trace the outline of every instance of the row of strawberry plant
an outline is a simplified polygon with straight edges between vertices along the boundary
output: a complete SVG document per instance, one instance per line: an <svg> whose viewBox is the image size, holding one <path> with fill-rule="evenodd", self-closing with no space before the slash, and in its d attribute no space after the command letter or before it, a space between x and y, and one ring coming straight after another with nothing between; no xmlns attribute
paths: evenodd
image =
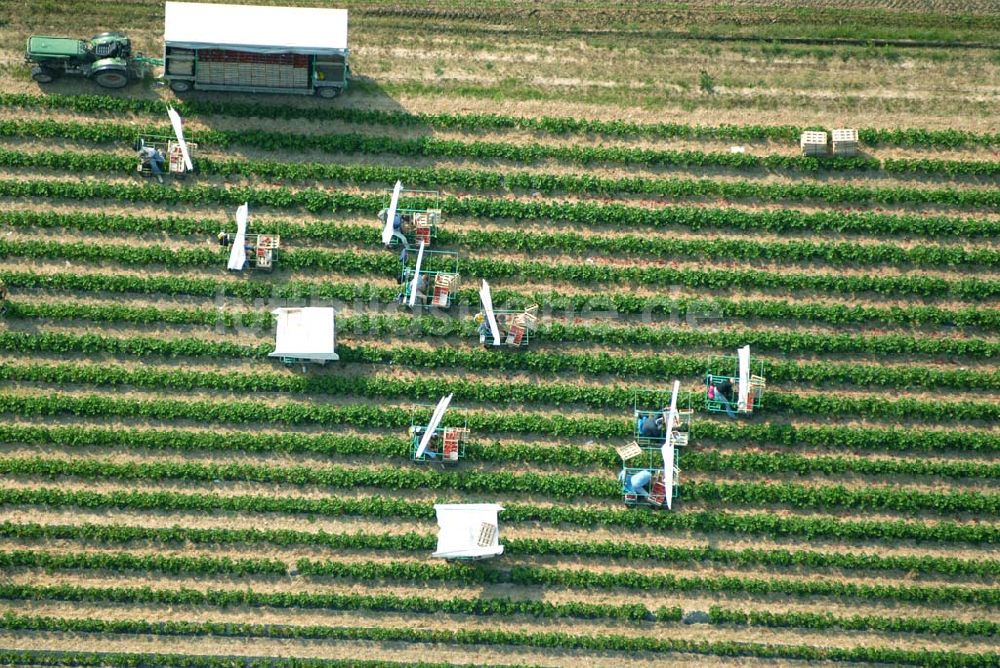
<svg viewBox="0 0 1000 668"><path fill-rule="evenodd" d="M462 598L442 599L414 596L289 592L264 593L248 589L232 590L161 589L116 587L112 588L81 587L70 585L36 586L27 585L0 585L0 596L7 600L58 601L174 605L191 605L224 607L241 606L279 608L300 608L334 610L362 610L427 614L461 614L483 616L527 615L545 618L608 619L634 621L643 621L657 618L657 613L637 604L615 605L577 602L553 603L505 598ZM663 611L664 617L680 619L680 608L669 608ZM363 568L358 567L358 577L363 578ZM429 572L439 567L425 565ZM449 566L453 573L459 576L459 570ZM429 578L435 578L435 573L429 573ZM201 574L194 569L192 575Z"/></svg>
<svg viewBox="0 0 1000 668"><path fill-rule="evenodd" d="M71 460L33 457L29 458L0 458L0 474L53 477L60 476L119 481L231 481L323 486L332 488L423 489L473 493L532 494L561 499L591 498L616 500L621 494L620 484L613 476L464 471L448 473L392 467L366 468L255 465L157 461L122 462L94 459ZM777 504L802 509L844 508L909 512L917 510L938 513L967 512L993 515L1000 511L1000 495L971 491L927 492L915 489L873 486L855 489L837 485L803 485L791 483L724 482L692 481L681 486L680 498L685 501L748 507Z"/></svg>
<svg viewBox="0 0 1000 668"><path fill-rule="evenodd" d="M541 506L505 502L504 523L541 522L584 527L646 528L654 530L765 536L788 536L845 540L909 540L980 544L1000 542L1000 528L990 524L957 522L942 520L930 523L905 520L845 520L833 517L781 516L773 512L759 513L690 510L683 513L650 513L608 508L600 509L563 505ZM309 516L361 516L380 519L397 518L434 522L435 514L432 504L384 497L349 498L333 497L321 498L250 496L166 492L116 491L107 493L36 487L31 489L0 488L0 506L28 506L39 505L57 508L108 509L168 512L221 512L280 513Z"/></svg>
<svg viewBox="0 0 1000 668"><path fill-rule="evenodd" d="M435 347L430 349L408 346L385 348L341 343L337 350L342 362L432 368L461 368L479 371L495 370L558 373L610 374L622 378L674 377L701 378L711 362L706 356L570 353L531 351L515 356L474 348ZM425 398L444 391L440 380L435 380L437 391L421 381L329 376L292 377L287 375L265 374L252 375L174 370L92 368L68 364L57 367L0 365L3 374L53 382L150 385L156 376L173 387L191 388L197 386L246 391L281 391L301 393L353 393L403 396L412 391ZM839 383L907 388L917 387L1000 388L1000 371L942 370L916 365L882 366L842 362L801 362L768 360L767 378L772 382L813 383ZM0 332L0 349L21 352L66 352L156 355L165 357L202 356L265 359L272 352L268 343L251 346L189 338L164 339L136 336L123 338L84 334ZM626 390L578 386L574 389L561 384L510 383L505 394L477 380L455 380L444 383L462 398L503 403L526 401L554 403L580 402L595 406L623 406ZM735 336L732 343L746 344L745 339Z"/></svg>
<svg viewBox="0 0 1000 668"><path fill-rule="evenodd" d="M703 562L736 566L830 568L871 571L900 571L925 574L968 575L995 577L1000 574L1000 561L967 559L921 555L880 555L865 553L824 552L805 550L765 549L749 548L734 550L711 547L673 547L616 541L574 541L544 538L521 539L504 537L505 554L517 556L547 556L558 555L655 561L678 564ZM403 534L375 533L330 534L322 530L315 532L263 529L203 529L175 526L168 528L98 524L67 525L18 524L6 521L0 524L0 536L25 541L73 540L104 545L108 543L129 545L138 542L162 545L186 544L220 546L233 544L319 547L328 550L413 552L434 551L436 543L436 535L410 532Z"/></svg>
<svg viewBox="0 0 1000 668"><path fill-rule="evenodd" d="M785 209L759 211L697 207L666 206L655 209L626 208L631 217L606 215L611 211L623 211L619 205L600 206L601 215L585 217L584 212L593 210L595 205L565 203L554 205L538 203L488 199L447 197L444 202L449 218L456 216L524 220L552 217L582 224L615 225L619 227L683 227L695 230L718 228L728 230L809 233L827 231L866 234L904 234L916 236L991 236L1000 231L1000 223L988 219L865 212L807 212ZM148 233L152 226L164 233L195 235L214 235L223 223L216 219L196 219L174 216L143 217L106 213L38 211L0 211L0 223L23 227L61 227L108 233ZM292 238L319 241L349 234L344 224L335 222L271 220L255 222L255 229ZM385 203L384 198L376 195L356 195L338 193L335 210L374 215ZM441 229L442 238L453 241L452 232ZM416 198L415 202L433 206L433 200Z"/></svg>
<svg viewBox="0 0 1000 668"><path fill-rule="evenodd" d="M48 571L85 569L90 570L128 570L190 575L230 575L237 576L260 575L288 575L288 565L281 560L256 558L232 559L228 557L194 556L172 556L156 554L137 555L128 553L88 552L63 552L57 553L24 549L0 552L0 567L7 569L40 569Z"/></svg>
<svg viewBox="0 0 1000 668"><path fill-rule="evenodd" d="M455 267L460 274L493 280L534 278L545 281L564 281L574 283L622 283L665 287L682 286L715 289L754 288L835 292L876 292L884 294L947 296L975 300L991 299L1000 296L1000 280L969 278L956 280L927 275L880 276L869 274L817 274L771 270L746 269L742 270L658 267L627 267L585 263L548 263L526 260L508 260L460 258L455 261ZM158 265L192 267L223 267L228 257L226 251L204 248L169 248L161 246L137 246L125 244L87 244L30 239L26 240L0 240L0 257L12 257L93 262L114 262L130 266ZM283 269L346 274L374 274L388 278L399 276L400 264L395 256L380 252L334 251L301 249L282 252L280 263Z"/></svg>
<svg viewBox="0 0 1000 668"><path fill-rule="evenodd" d="M150 622L142 620L105 620L90 618L31 617L7 613L0 620L0 627L11 630L107 634L135 634L177 637L204 636L247 638L273 638L403 642L442 645L495 646L512 646L566 650L673 653L678 652L711 656L752 657L768 660L782 659L929 666L940 668L995 668L1000 665L1000 658L990 653L977 654L862 646L842 648L782 644L776 645L743 642L667 639L618 634L576 635L568 633L491 630L456 630L373 627L286 626L282 625L202 622ZM324 660L294 659L294 668L317 668L330 665ZM278 660L267 665L282 668L287 664Z"/></svg>
<svg viewBox="0 0 1000 668"><path fill-rule="evenodd" d="M1000 624L987 620L962 621L948 618L892 617L869 615L836 616L830 613L751 611L726 609L713 605L708 612L712 624L723 625L755 626L777 628L802 628L828 630L866 631L960 635L965 636L995 636L1000 634Z"/></svg>
<svg viewBox="0 0 1000 668"><path fill-rule="evenodd" d="M73 448L103 446L185 451L302 452L327 455L376 456L380 458L408 457L410 441L399 437L340 436L285 433L278 435L257 434L243 438L240 434L180 431L112 431L96 429L0 426L0 441L39 444L56 444ZM768 452L742 452L725 454L715 451L695 451L684 454L684 470L705 472L738 471L760 473L836 474L850 472L868 475L930 475L955 478L1000 478L1000 465L971 461L950 461L919 459L875 459ZM466 444L466 456L470 461L514 462L581 467L619 468L620 460L610 448L583 448L571 445L556 445L541 447L525 443L491 443L470 442ZM700 426L693 434L699 440L716 436L718 423L711 422Z"/></svg>
<svg viewBox="0 0 1000 668"><path fill-rule="evenodd" d="M556 292L525 293L501 288L494 291L494 303L519 308L535 303L550 306L556 318L562 310L570 318L578 312L606 311L620 315L643 314L652 317L661 313L682 318L703 316L771 320L801 320L838 325L856 323L867 324L878 323L909 326L938 325L993 329L1000 328L1000 310L972 307L953 309L921 305L881 307L854 305L799 303L777 300L638 296L632 293L583 293L571 296ZM166 276L139 276L128 274L76 274L69 272L54 274L39 274L31 272L0 271L0 277L9 287L51 290L223 297L230 296L248 300L271 298L298 299L314 298L351 302L394 303L399 288L377 286L367 283L339 283L292 281L281 284ZM478 291L470 288L455 291L455 303L459 305L479 305ZM901 339L899 352L917 352ZM565 325L567 332L577 331Z"/></svg>
<svg viewBox="0 0 1000 668"><path fill-rule="evenodd" d="M662 139L710 139L732 141L775 141L796 142L806 128L790 125L725 125L713 126L672 123L640 123L618 120L610 121L572 117L531 117L476 113L452 114L327 107L303 107L291 105L270 105L232 101L187 100L171 102L182 115L205 116L221 115L242 118L281 119L302 119L397 127L424 127L470 131L497 130L520 130L558 135L577 134L598 134L619 137L644 137ZM164 110L163 101L93 95L36 95L21 93L0 93L0 106L33 109L38 108L68 110L106 117L107 112L145 114L161 118ZM912 147L958 148L969 145L995 146L1000 143L1000 133L954 129L936 130L920 128L859 128L859 140L871 146L882 144Z"/></svg>
<svg viewBox="0 0 1000 668"><path fill-rule="evenodd" d="M26 416L72 414L89 417L127 416L161 420L183 419L200 422L284 424L353 425L359 427L406 427L412 418L427 419L430 411L355 404L341 406L294 402L272 406L264 402L236 401L225 402L164 399L128 399L94 395L66 395L54 393L45 396L0 393L0 411ZM830 397L818 395L801 396L773 393L769 395L769 412L777 408L795 414L837 415L876 418L997 421L1000 417L1000 408L993 402L937 402L906 399L891 401L878 397ZM598 417L573 417L528 413L507 414L494 412L454 411L454 420L467 420L470 428L476 431L542 433L556 436L631 437L634 425L629 420ZM632 407L633 392L622 390L623 407ZM664 406L665 394L659 393L660 401L646 404L652 406Z"/></svg>
<svg viewBox="0 0 1000 668"><path fill-rule="evenodd" d="M760 331L730 328L722 338L718 333L664 326L619 326L607 324L566 324L558 321L542 324L531 336L537 341L597 343L667 347L673 349L688 347L713 347L726 344L726 340L734 339L757 350L772 350L787 353L809 352L820 353L852 353L950 355L986 358L1000 357L1000 344L982 339L925 337L891 334L879 335ZM8 300L5 317L12 318L76 319L115 323L219 325L226 327L259 327L267 331L274 327L274 318L268 310L232 312L218 309L162 308L151 306L104 305L54 301L34 302ZM349 336L384 336L405 332L408 336L467 337L476 335L477 325L471 320L447 319L409 315L346 315L338 318L338 331Z"/></svg>
<svg viewBox="0 0 1000 668"><path fill-rule="evenodd" d="M514 566L510 570L472 569L452 566L434 567L418 562L354 562L318 561L302 558L295 563L300 575L373 580L425 581L434 580L475 583L509 583L525 586L561 586L576 589L612 589L625 588L646 591L659 590L675 592L718 592L760 595L828 596L867 600L885 600L928 603L975 603L987 606L1000 605L1000 591L990 588L971 588L942 585L927 586L863 584L830 580L762 579L737 576L679 576L671 574L649 574L634 570L616 571L597 571L578 568L564 569L530 566Z"/></svg>
<svg viewBox="0 0 1000 668"><path fill-rule="evenodd" d="M604 236L586 235L573 232L489 231L457 231L441 230L438 237L438 243L478 250L490 250L498 247L526 253L556 250L572 253L644 254L659 258L681 257L754 261L815 262L820 261L830 264L872 264L938 266L980 265L990 267L1000 264L1000 253L991 249L967 249L959 246L919 245L906 248L890 244L859 244L852 242L815 242L811 241L765 242L742 239L685 239L628 235ZM263 233L273 231L291 239L301 238L295 233L309 227L308 238L330 243L340 242L374 246L380 244L379 231L372 225L317 223L296 226L265 223L254 228ZM159 226L164 233L184 229L189 233L212 234L224 225L220 222L167 219ZM54 226L54 221L46 221L40 215L28 216L15 214L0 218L0 222L19 226L29 221L33 223L43 222L45 227ZM104 219L99 226L105 234L134 229L134 219L111 218L125 229L117 230ZM82 229L93 227L92 220L84 218ZM148 231L149 219L141 219ZM324 234L320 237L314 228L321 228ZM67 222L66 215L56 219Z"/></svg>

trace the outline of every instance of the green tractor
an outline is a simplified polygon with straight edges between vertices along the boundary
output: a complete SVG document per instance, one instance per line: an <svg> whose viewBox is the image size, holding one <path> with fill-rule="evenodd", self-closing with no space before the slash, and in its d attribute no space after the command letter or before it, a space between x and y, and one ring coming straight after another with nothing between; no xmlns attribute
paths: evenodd
<svg viewBox="0 0 1000 668"><path fill-rule="evenodd" d="M130 39L124 34L116 32L105 32L86 40L64 37L30 36L27 43L25 60L32 66L31 76L37 83L50 83L64 74L75 74L92 79L100 86L113 89L125 87L130 81L144 78L150 65L157 64L159 60L146 58L139 54L133 56Z"/></svg>

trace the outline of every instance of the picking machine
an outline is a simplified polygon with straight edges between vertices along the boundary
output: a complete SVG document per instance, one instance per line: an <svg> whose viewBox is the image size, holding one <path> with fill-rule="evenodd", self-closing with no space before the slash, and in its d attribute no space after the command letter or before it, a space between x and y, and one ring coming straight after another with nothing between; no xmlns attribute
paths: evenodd
<svg viewBox="0 0 1000 668"><path fill-rule="evenodd" d="M426 251L424 242L420 242L413 265L409 264L409 258L414 254L408 254L405 260L400 279L403 289L399 300L410 309L435 307L442 309L449 309L453 302L453 296L459 285L458 262L457 253L449 251Z"/></svg>
<svg viewBox="0 0 1000 668"><path fill-rule="evenodd" d="M672 509L672 502L678 493L677 479L679 474L677 448L688 445L690 424L693 411L689 408L681 410L677 409L680 382L674 381L669 408L657 410L634 410L634 417L636 440L626 445L616 448L622 460L622 468L619 478L623 500L627 506L644 506L659 509ZM652 420L656 430L643 427L647 420Z"/></svg>
<svg viewBox="0 0 1000 668"><path fill-rule="evenodd" d="M280 235L247 234L248 220L248 203L244 203L236 211L237 232L233 234L219 232L218 239L221 246L231 246L230 255L227 265L228 270L241 272L249 266L262 271L272 271L280 248Z"/></svg>
<svg viewBox="0 0 1000 668"><path fill-rule="evenodd" d="M467 425L463 427L442 427L441 422L453 396L449 394L441 399L435 408L427 425L412 423L409 429L411 444L411 460L420 463L436 462L444 466L455 466L464 454L466 438L469 432Z"/></svg>
<svg viewBox="0 0 1000 668"><path fill-rule="evenodd" d="M479 504L438 504L434 506L439 527L437 547L432 556L450 561L467 561L487 559L501 555L505 547L499 543L499 531L498 514L505 509L498 504L481 503Z"/></svg>
<svg viewBox="0 0 1000 668"><path fill-rule="evenodd" d="M388 201L387 206L380 211L378 217L383 226L382 233L382 243L389 248L401 245L415 246L422 242L429 249L432 244L432 240L436 239L442 211L440 207L441 193L437 191L425 190L407 190L398 179L390 195L387 190ZM407 207L402 199L407 197L434 198L438 205L434 208L418 208L414 206ZM396 222L397 218L399 223L397 229Z"/></svg>
<svg viewBox="0 0 1000 668"><path fill-rule="evenodd" d="M523 350L528 347L531 336L537 328L537 319L538 305L532 305L522 310L494 310L490 286L486 280L482 280L480 295L483 310L476 317L480 342L488 349L508 349Z"/></svg>
<svg viewBox="0 0 1000 668"><path fill-rule="evenodd" d="M141 135L135 140L133 148L138 152L147 147L153 148L163 156L165 161L165 174L182 179L194 171L194 165L192 161L192 153L197 150L199 144L186 141L184 135L182 121L178 113L173 108L168 106L167 111L174 133L174 138L149 135ZM140 154L140 158L136 170L139 175L145 177L151 177L154 173L149 161Z"/></svg>
<svg viewBox="0 0 1000 668"><path fill-rule="evenodd" d="M730 356L713 357L705 376L706 390L706 409L710 412L726 412L727 401L735 414L752 416L755 409L761 407L766 385L764 361L751 359L749 344L738 349L736 357ZM732 398L726 396L726 402L720 400L726 395L720 388L729 385L731 389Z"/></svg>
<svg viewBox="0 0 1000 668"><path fill-rule="evenodd" d="M92 80L100 86L112 89L124 88L130 81L144 78L151 70L151 65L163 65L161 60L144 57L140 54L133 55L131 41L126 35L120 32L105 32L96 35L87 40L68 37L44 36L37 35L28 37L25 54L25 62L31 66L31 76L34 81L44 84L49 83L66 74L81 76Z"/></svg>

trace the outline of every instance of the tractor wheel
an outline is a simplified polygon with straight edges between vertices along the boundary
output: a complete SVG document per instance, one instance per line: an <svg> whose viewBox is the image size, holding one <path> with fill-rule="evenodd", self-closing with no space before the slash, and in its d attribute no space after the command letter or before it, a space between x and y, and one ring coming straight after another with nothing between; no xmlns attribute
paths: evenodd
<svg viewBox="0 0 1000 668"><path fill-rule="evenodd" d="M49 68L37 66L32 68L31 74L31 78L38 83L49 83L55 80L58 76L58 72Z"/></svg>
<svg viewBox="0 0 1000 668"><path fill-rule="evenodd" d="M337 87L324 86L316 89L316 93L319 97L327 99L332 99L338 97L341 91L341 89Z"/></svg>
<svg viewBox="0 0 1000 668"><path fill-rule="evenodd" d="M107 88L116 89L125 87L128 83L128 77L125 72L115 69L109 69L100 71L94 74L93 78L98 85Z"/></svg>
<svg viewBox="0 0 1000 668"><path fill-rule="evenodd" d="M192 86L191 82L187 80L176 80L171 80L169 85L172 91L180 93L185 92L190 90Z"/></svg>

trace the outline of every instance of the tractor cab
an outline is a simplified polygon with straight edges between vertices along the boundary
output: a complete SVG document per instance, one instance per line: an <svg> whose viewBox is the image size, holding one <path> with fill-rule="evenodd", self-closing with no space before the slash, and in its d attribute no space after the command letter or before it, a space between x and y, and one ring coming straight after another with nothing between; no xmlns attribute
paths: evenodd
<svg viewBox="0 0 1000 668"><path fill-rule="evenodd" d="M749 345L739 348L736 356L712 357L705 377L706 389L706 409L710 412L725 412L733 417L737 415L753 415L754 410L761 407L766 385L764 361L751 359Z"/></svg>
<svg viewBox="0 0 1000 668"><path fill-rule="evenodd" d="M422 242L429 249L437 235L437 230L441 220L441 191L421 190L408 190L403 188L401 181L397 181L393 190L384 192L387 198L386 206L379 212L378 217L382 225L382 242L386 247L405 246L416 246ZM433 208L423 208L420 203L431 199L435 204Z"/></svg>
<svg viewBox="0 0 1000 668"><path fill-rule="evenodd" d="M133 149L137 154L139 160L136 171L140 176L147 177L157 176L162 184L162 175L182 179L195 170L191 157L198 147L197 143L186 142L180 117L174 109L168 107L168 113L174 132L174 138L150 135L141 135L134 142Z"/></svg>
<svg viewBox="0 0 1000 668"><path fill-rule="evenodd" d="M427 425L413 421L409 429L411 460L420 463L438 463L445 467L455 466L464 454L466 438L469 432L466 422L464 427L441 427L441 421L454 395L450 394L441 399L435 408Z"/></svg>
<svg viewBox="0 0 1000 668"><path fill-rule="evenodd" d="M247 234L248 222L248 203L244 203L236 211L237 230L235 234L220 231L217 237L219 245L225 247L230 247L230 254L227 264L227 270L241 272L249 267L268 272L272 271L278 256L278 251L280 247L280 236L275 234Z"/></svg>
<svg viewBox="0 0 1000 668"><path fill-rule="evenodd" d="M446 251L427 251L421 241L416 253L406 253L400 279L403 289L398 298L400 302L411 309L436 307L442 309L448 309L452 305L454 294L459 285L458 258L456 252Z"/></svg>
<svg viewBox="0 0 1000 668"><path fill-rule="evenodd" d="M480 343L487 349L512 349L523 350L528 347L531 337L537 328L537 319L538 305L531 305L522 310L494 310L490 285L483 279L480 294L483 310L475 316Z"/></svg>
<svg viewBox="0 0 1000 668"><path fill-rule="evenodd" d="M615 448L622 460L622 469L619 475L623 500L627 506L645 506L660 509L672 509L672 503L678 492L677 482L679 473L677 448L686 446L688 442L691 417L693 412L690 408L678 409L679 381L674 382L669 408L654 410L634 410L634 418L636 438L632 443Z"/></svg>

